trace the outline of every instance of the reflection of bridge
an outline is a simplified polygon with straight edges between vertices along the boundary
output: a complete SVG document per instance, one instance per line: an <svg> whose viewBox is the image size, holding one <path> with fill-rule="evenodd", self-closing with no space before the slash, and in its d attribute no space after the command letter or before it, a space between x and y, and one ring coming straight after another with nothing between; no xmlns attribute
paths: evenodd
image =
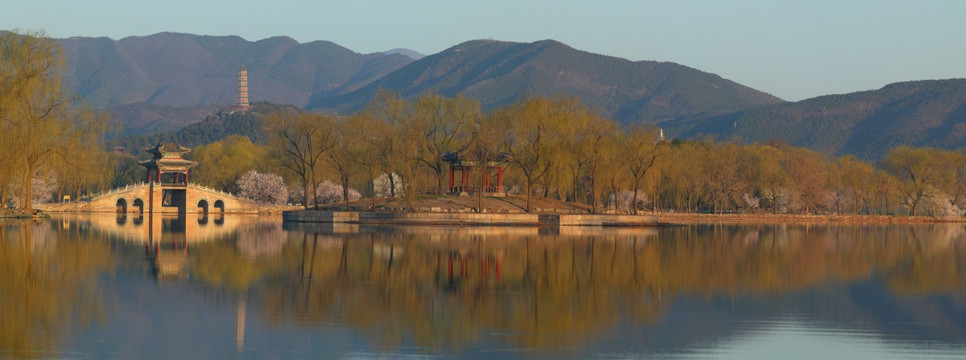
<svg viewBox="0 0 966 360"><path fill-rule="evenodd" d="M91 223L92 229L113 237L129 242L149 244L175 242L188 244L193 243L201 243L226 238L235 233L250 218L242 216L224 216L220 214L174 215L157 215L133 213L114 216L100 214L75 216L67 218Z"/></svg>
<svg viewBox="0 0 966 360"><path fill-rule="evenodd" d="M225 216L221 214L171 215L132 213L122 213L115 216L100 214L73 216L64 219L77 220L89 223L92 230L100 232L112 238L143 245L146 258L150 261L154 275L159 279L170 278L182 278L189 273L188 248L197 244L228 238L237 233L250 218L239 216Z"/></svg>

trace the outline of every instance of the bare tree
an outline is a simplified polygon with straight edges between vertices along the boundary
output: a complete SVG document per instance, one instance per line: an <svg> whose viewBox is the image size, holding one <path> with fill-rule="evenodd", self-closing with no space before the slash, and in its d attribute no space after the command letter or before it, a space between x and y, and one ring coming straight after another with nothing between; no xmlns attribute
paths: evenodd
<svg viewBox="0 0 966 360"><path fill-rule="evenodd" d="M324 154L332 148L335 144L332 134L333 119L329 116L305 113L299 114L277 113L269 116L265 119L265 127L269 134L273 148L277 153L276 159L281 166L292 171L300 177L304 189L312 189L311 203L318 209L316 189L318 182L318 174ZM304 207L308 209L310 202L306 199Z"/></svg>
<svg viewBox="0 0 966 360"><path fill-rule="evenodd" d="M657 129L653 128L638 126L633 126L627 132L625 136L621 138L622 140L620 151L623 155L627 157L627 170L630 176L630 181L633 194L631 206L633 213L637 214L638 208L639 191L645 177L653 167L658 157L658 150L659 142Z"/></svg>

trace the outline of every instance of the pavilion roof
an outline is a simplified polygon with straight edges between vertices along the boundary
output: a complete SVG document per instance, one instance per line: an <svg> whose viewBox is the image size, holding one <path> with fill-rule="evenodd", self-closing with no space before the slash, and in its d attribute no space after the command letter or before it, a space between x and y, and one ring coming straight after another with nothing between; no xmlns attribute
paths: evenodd
<svg viewBox="0 0 966 360"><path fill-rule="evenodd" d="M145 148L145 151L154 154L157 159L164 156L174 156L179 157L185 153L189 152L191 149L180 145L176 143L172 142L159 142L158 144L152 147Z"/></svg>
<svg viewBox="0 0 966 360"><path fill-rule="evenodd" d="M154 158L138 162L140 165L150 169L156 168L163 170L185 170L198 164L196 162L184 159L180 158Z"/></svg>
<svg viewBox="0 0 966 360"><path fill-rule="evenodd" d="M470 160L464 155L459 152L452 152L441 155L441 160L450 164L451 166L456 165L474 165L478 162L474 160ZM509 159L509 155L503 152L496 152L498 153L491 154L485 162L490 166L505 164Z"/></svg>

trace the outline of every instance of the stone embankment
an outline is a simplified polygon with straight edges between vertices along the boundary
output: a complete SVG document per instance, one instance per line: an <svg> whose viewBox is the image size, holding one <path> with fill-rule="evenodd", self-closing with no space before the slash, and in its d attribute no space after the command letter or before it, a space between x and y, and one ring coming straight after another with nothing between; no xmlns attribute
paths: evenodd
<svg viewBox="0 0 966 360"><path fill-rule="evenodd" d="M15 209L2 209L0 212L0 219L19 219L42 218L46 218L50 216L41 210L36 209L31 212L25 210Z"/></svg>
<svg viewBox="0 0 966 360"><path fill-rule="evenodd" d="M372 212L320 211L284 211L283 220L287 222L295 222L351 224L392 225L466 225L489 226L648 226L658 225L658 216L640 215L602 215L540 214L446 213Z"/></svg>

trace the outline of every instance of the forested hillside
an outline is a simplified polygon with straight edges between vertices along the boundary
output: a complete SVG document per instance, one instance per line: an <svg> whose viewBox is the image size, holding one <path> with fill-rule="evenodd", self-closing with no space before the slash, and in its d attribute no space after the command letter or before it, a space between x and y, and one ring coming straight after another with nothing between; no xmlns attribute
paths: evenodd
<svg viewBox="0 0 966 360"><path fill-rule="evenodd" d="M360 54L328 41L316 41L302 44L288 37L275 37L251 42L236 36L206 36L172 33L161 33L153 35L120 39L75 37L58 41L65 51L67 68L62 81L96 109L143 102L178 107L211 104L232 104L237 102L237 71L244 63L249 73L252 100L305 106L313 95L351 91L383 76L412 61L409 57L399 54Z"/></svg>
<svg viewBox="0 0 966 360"><path fill-rule="evenodd" d="M115 129L107 135L111 138L139 135L153 134L178 130L186 126L200 121L212 114L218 113L225 106L212 104L183 107L171 107L147 103L138 103L108 108L100 111L111 118Z"/></svg>
<svg viewBox="0 0 966 360"><path fill-rule="evenodd" d="M624 123L649 122L705 112L718 114L731 111L781 102L778 98L708 73L670 62L634 61L576 50L564 44L550 40L527 43L520 43L481 40L467 42L418 60L354 92L334 97L314 96L308 107L314 109L320 108L344 114L356 111L369 101L379 89L393 89L409 99L430 89L450 98L459 94L479 100L485 109L512 103L526 96L575 96L601 114Z"/></svg>
<svg viewBox="0 0 966 360"><path fill-rule="evenodd" d="M250 111L244 112L234 112L226 110L202 118L202 121L189 125L178 130L148 135L130 136L109 141L108 145L115 147L123 147L124 151L136 155L143 154L145 148L155 145L162 141L171 141L189 147L199 146L221 140L231 135L243 135L257 143L263 143L266 139L264 134L262 120L263 115L273 113L299 113L303 111L291 105L281 105L266 103L255 103Z"/></svg>
<svg viewBox="0 0 966 360"><path fill-rule="evenodd" d="M730 139L735 136L746 142L765 142L776 140L834 155L852 154L865 159L878 159L887 151L900 145L923 146L950 149L966 146L966 78L896 83L877 90L840 95L831 95L790 103L714 116L696 116L660 123L669 136L690 139L698 139L711 136L721 139Z"/></svg>

